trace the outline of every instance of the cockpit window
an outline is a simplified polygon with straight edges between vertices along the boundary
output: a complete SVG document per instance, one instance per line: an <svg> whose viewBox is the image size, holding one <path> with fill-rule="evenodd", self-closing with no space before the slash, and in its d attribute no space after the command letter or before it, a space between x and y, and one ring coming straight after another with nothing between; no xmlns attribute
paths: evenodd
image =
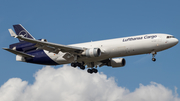
<svg viewBox="0 0 180 101"><path fill-rule="evenodd" d="M167 38L176 38L173 36L167 36Z"/></svg>

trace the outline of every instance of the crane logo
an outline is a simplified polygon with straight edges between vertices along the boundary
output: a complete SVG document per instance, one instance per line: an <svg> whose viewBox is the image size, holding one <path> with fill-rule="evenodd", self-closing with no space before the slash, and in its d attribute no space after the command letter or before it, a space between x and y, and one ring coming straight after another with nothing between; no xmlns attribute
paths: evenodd
<svg viewBox="0 0 180 101"><path fill-rule="evenodd" d="M23 30L19 32L19 35L24 37L28 38L28 32L24 30ZM25 41L20 39L19 39L21 41Z"/></svg>
<svg viewBox="0 0 180 101"><path fill-rule="evenodd" d="M19 35L24 37L28 37L28 35L27 31L23 30L19 32Z"/></svg>

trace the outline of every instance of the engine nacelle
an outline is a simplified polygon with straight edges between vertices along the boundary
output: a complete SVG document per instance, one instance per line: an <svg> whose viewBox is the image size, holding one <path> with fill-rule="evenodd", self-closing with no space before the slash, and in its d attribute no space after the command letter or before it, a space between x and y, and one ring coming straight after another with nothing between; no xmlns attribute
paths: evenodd
<svg viewBox="0 0 180 101"><path fill-rule="evenodd" d="M114 68L118 67L122 67L125 66L126 62L124 58L118 58L114 59L111 59L109 63L108 62L108 66L112 66Z"/></svg>
<svg viewBox="0 0 180 101"><path fill-rule="evenodd" d="M82 55L89 57L97 57L101 56L101 50L98 48L90 48L92 49L88 49L83 52Z"/></svg>

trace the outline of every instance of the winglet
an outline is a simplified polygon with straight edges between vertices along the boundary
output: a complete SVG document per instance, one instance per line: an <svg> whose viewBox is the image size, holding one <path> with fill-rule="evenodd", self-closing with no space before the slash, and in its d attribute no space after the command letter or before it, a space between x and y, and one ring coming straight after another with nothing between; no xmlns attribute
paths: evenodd
<svg viewBox="0 0 180 101"><path fill-rule="evenodd" d="M10 34L11 34L11 36L16 38L17 36L13 30L12 29L8 29Z"/></svg>

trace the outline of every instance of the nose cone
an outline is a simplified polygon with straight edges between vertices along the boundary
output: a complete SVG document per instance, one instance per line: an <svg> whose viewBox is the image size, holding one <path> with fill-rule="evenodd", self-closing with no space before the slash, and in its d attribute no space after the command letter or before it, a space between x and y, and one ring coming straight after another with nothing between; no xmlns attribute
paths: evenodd
<svg viewBox="0 0 180 101"><path fill-rule="evenodd" d="M174 41L175 45L178 44L179 40L175 38Z"/></svg>

